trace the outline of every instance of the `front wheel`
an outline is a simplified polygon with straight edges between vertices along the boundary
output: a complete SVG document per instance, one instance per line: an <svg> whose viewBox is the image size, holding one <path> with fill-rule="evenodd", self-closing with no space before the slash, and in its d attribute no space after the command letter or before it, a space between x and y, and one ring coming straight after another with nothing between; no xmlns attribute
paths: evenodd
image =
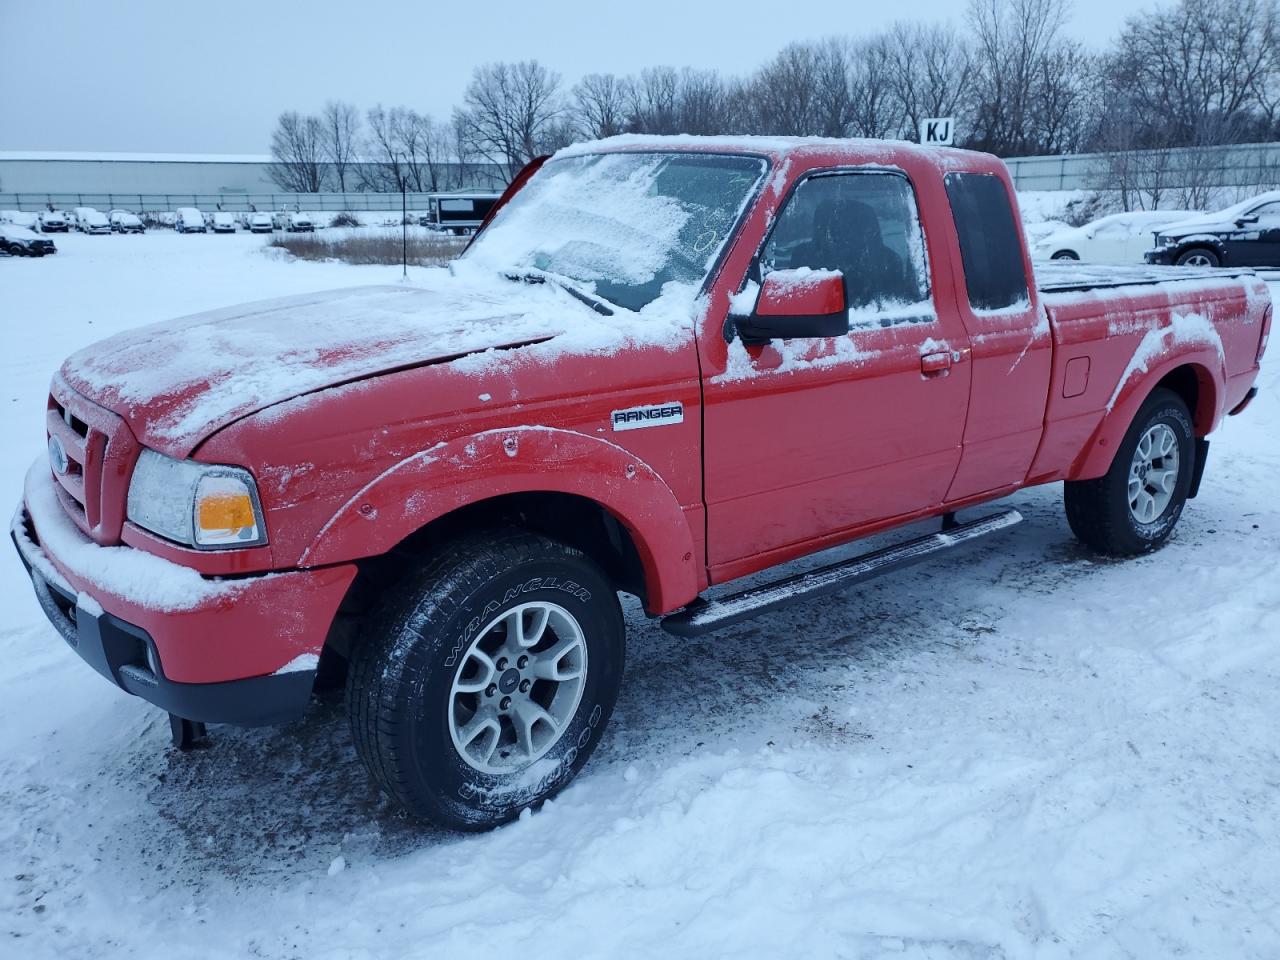
<svg viewBox="0 0 1280 960"><path fill-rule="evenodd" d="M1051 259L1056 260L1064 260L1079 261L1079 256L1074 251L1068 250L1059 250L1052 255Z"/></svg>
<svg viewBox="0 0 1280 960"><path fill-rule="evenodd" d="M1177 259L1177 265L1181 265L1197 267L1220 267L1220 258L1215 251L1205 248L1192 248L1182 253Z"/></svg>
<svg viewBox="0 0 1280 960"><path fill-rule="evenodd" d="M615 589L581 551L535 533L509 529L468 537L442 550L435 560L391 590L352 655L346 688L355 747L377 782L409 811L452 829L482 830L507 822L556 793L576 775L598 743L616 702L624 662L624 630Z"/></svg>
<svg viewBox="0 0 1280 960"><path fill-rule="evenodd" d="M1194 432L1188 407L1178 395L1164 388L1155 390L1140 409L1121 444L1109 471L1102 478L1065 483L1065 509L1070 527L1078 539L1101 553L1117 556L1132 556L1155 549L1167 540L1179 520L1189 494L1194 464Z"/></svg>

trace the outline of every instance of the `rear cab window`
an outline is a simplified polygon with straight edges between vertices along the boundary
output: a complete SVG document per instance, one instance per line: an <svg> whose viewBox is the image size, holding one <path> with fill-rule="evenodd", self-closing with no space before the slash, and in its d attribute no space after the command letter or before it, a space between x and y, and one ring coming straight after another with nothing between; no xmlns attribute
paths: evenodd
<svg viewBox="0 0 1280 960"><path fill-rule="evenodd" d="M1029 308L1030 299L1023 253L1023 242L1018 230L1009 194L1003 181L995 175L975 173L948 173L945 178L945 184L959 241L969 304L975 312L993 312Z"/></svg>

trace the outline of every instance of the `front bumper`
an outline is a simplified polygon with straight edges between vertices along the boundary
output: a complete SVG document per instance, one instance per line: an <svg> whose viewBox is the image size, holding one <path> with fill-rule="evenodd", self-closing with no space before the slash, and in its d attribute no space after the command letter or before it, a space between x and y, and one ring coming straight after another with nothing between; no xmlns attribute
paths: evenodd
<svg viewBox="0 0 1280 960"><path fill-rule="evenodd" d="M127 546L101 547L86 538L61 510L47 469L38 464L28 473L26 495L13 520L10 533L44 612L61 636L93 668L123 690L187 720L252 726L283 722L301 715L309 699L325 637L356 570L350 565L224 580L205 580L189 569ZM168 589L161 581L177 576Z"/></svg>
<svg viewBox="0 0 1280 960"><path fill-rule="evenodd" d="M1159 265L1174 265L1176 262L1176 247L1172 246L1156 247L1144 253L1145 260L1148 264Z"/></svg>

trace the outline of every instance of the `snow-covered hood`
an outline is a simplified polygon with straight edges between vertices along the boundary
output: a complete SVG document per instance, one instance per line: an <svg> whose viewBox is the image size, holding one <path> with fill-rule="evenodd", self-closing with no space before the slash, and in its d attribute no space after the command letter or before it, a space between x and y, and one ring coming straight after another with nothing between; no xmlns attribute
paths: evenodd
<svg viewBox="0 0 1280 960"><path fill-rule="evenodd" d="M450 360L491 349L539 342L590 322L595 315L586 307L552 286L522 284L494 277L482 285L447 276L432 287L360 287L247 304L147 326L111 337L71 356L62 367L62 377L78 392L125 417L142 443L173 456L185 456L214 431L257 410L312 392L395 370Z"/></svg>

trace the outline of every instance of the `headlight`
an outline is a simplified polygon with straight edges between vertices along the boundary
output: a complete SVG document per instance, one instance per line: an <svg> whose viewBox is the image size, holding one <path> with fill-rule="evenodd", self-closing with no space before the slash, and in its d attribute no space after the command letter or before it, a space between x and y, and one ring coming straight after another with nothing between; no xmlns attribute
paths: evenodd
<svg viewBox="0 0 1280 960"><path fill-rule="evenodd" d="M241 468L197 463L189 460L176 460L151 450L143 450L134 469L127 500L127 519L143 528L178 543L208 549L255 546L266 543L266 532L255 484L251 475Z"/></svg>

